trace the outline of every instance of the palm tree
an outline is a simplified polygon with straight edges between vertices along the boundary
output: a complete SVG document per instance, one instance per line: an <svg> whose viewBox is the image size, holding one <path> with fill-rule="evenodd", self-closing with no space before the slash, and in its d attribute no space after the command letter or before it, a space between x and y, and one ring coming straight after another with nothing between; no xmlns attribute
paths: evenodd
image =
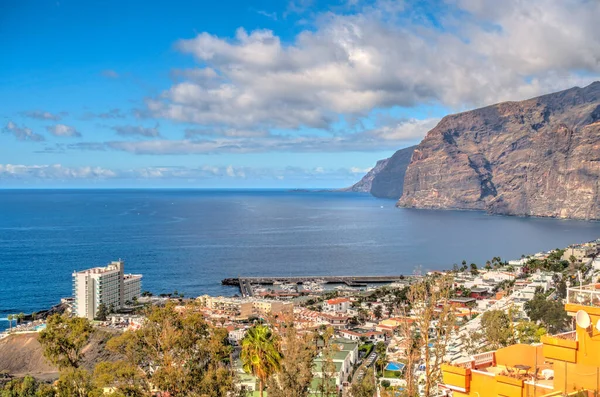
<svg viewBox="0 0 600 397"><path fill-rule="evenodd" d="M259 379L260 395L262 397L265 383L272 374L280 370L281 361L282 357L278 349L278 340L269 327L262 325L258 325L249 329L241 344L242 348L240 358L243 364L243 368L246 373L250 373L254 375Z"/></svg>
<svg viewBox="0 0 600 397"><path fill-rule="evenodd" d="M20 314L16 315L16 319L18 322L18 324L21 324L22 323L25 316L25 314L23 313L18 313Z"/></svg>
<svg viewBox="0 0 600 397"><path fill-rule="evenodd" d="M386 356L387 348L384 342L378 342L375 346L375 352L376 352L378 356L377 363L380 367L380 370L383 377L384 366L386 362Z"/></svg>
<svg viewBox="0 0 600 397"><path fill-rule="evenodd" d="M7 319L9 323L9 326L11 332L12 330L12 321L14 317L12 314L9 314L7 317Z"/></svg>

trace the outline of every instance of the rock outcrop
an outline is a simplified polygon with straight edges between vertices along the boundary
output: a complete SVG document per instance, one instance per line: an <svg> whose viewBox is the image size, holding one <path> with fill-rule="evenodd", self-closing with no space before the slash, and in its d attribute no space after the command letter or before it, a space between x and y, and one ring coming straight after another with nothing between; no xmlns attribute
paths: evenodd
<svg viewBox="0 0 600 397"><path fill-rule="evenodd" d="M397 199L401 197L403 193L403 189L406 171L414 151L417 146L412 146L397 151L388 161L385 166L377 174L373 180L370 192L374 197Z"/></svg>
<svg viewBox="0 0 600 397"><path fill-rule="evenodd" d="M445 117L427 135L415 150L405 175L403 193L397 205L404 207L483 210L496 214L584 219L600 219L599 179L600 175L600 81L583 88L575 88L519 102L508 102Z"/></svg>
<svg viewBox="0 0 600 397"><path fill-rule="evenodd" d="M351 187L341 190L356 192L370 192L374 197L397 199L401 197L403 188L405 173L413 152L417 146L411 146L397 151L390 158L378 161L373 169L370 170L361 180Z"/></svg>
<svg viewBox="0 0 600 397"><path fill-rule="evenodd" d="M389 158L387 159L379 160L373 168L358 182L350 187L342 189L342 191L355 192L370 193L373 181L379 172L388 164Z"/></svg>

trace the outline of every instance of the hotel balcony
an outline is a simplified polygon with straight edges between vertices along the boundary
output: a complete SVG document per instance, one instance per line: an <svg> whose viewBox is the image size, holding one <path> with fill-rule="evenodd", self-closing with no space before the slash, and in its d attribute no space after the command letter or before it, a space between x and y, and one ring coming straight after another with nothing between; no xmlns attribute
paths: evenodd
<svg viewBox="0 0 600 397"><path fill-rule="evenodd" d="M600 284L590 284L586 285L577 287L569 287L567 291L567 305L574 305L598 308L600 308ZM568 307L566 311L569 311Z"/></svg>
<svg viewBox="0 0 600 397"><path fill-rule="evenodd" d="M515 397L544 396L554 391L553 380L544 378L542 371L552 366L544 361L541 345L530 345L518 344L497 350L474 355L467 359L458 361L451 365L444 365L442 369L444 386L454 391L454 396L492 396Z"/></svg>

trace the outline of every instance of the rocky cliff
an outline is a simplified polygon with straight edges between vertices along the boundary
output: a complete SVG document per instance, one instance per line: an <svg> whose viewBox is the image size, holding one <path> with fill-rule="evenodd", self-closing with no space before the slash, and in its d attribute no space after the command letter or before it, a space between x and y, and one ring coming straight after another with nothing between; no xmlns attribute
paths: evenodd
<svg viewBox="0 0 600 397"><path fill-rule="evenodd" d="M388 164L389 158L387 159L379 160L373 168L358 182L350 187L342 189L342 191L371 193L372 183L374 179L381 170Z"/></svg>
<svg viewBox="0 0 600 397"><path fill-rule="evenodd" d="M405 207L485 210L491 213L512 215L586 219L600 219L599 179L600 175L600 81L583 88L575 88L519 102L508 102L445 117L426 136L415 150L405 175L403 194L397 205Z"/></svg>
<svg viewBox="0 0 600 397"><path fill-rule="evenodd" d="M369 171L359 182L352 186L342 190L357 192L368 192L377 197L397 199L401 197L404 181L404 176L414 150L417 146L412 146L396 151L392 157L377 162L374 168Z"/></svg>
<svg viewBox="0 0 600 397"><path fill-rule="evenodd" d="M385 166L377 174L373 180L370 192L374 197L397 199L401 197L403 193L403 189L406 171L411 159L413 153L417 146L412 146L397 151L388 161Z"/></svg>

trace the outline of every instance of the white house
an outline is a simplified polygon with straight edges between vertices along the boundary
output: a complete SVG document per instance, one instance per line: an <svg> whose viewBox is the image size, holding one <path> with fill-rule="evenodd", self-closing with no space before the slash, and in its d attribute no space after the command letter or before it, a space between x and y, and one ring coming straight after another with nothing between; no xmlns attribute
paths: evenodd
<svg viewBox="0 0 600 397"><path fill-rule="evenodd" d="M347 298L335 298L327 300L323 304L323 311L325 312L346 313L350 306L350 300Z"/></svg>

